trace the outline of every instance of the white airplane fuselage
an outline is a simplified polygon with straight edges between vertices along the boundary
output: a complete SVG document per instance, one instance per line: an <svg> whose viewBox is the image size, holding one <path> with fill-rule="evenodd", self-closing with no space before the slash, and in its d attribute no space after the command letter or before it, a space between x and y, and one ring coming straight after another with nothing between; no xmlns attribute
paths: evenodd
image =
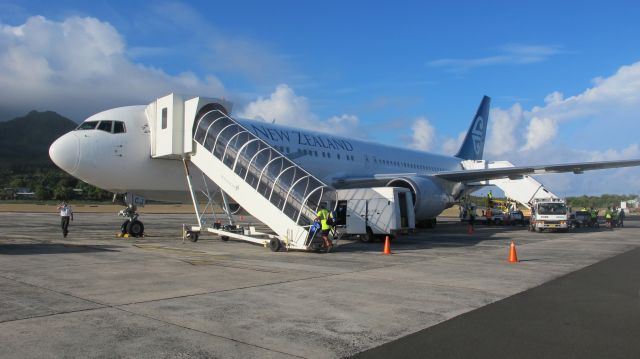
<svg viewBox="0 0 640 359"><path fill-rule="evenodd" d="M128 106L101 112L86 119L83 124L99 121L123 121L126 130L118 134L99 129L77 129L62 136L51 145L50 156L57 165L70 174L92 185L114 193L134 193L149 199L164 201L190 201L183 163L179 160L157 159L151 157L151 128L145 115L145 106ZM252 120L235 119L244 127L277 149L326 184L341 187L340 178L371 178L376 176L404 178L412 174L427 176L443 171L461 170L460 159L413 150L388 146L335 135ZM451 204L464 188L460 183L434 179L437 190L429 195L429 203L422 206L423 210L417 212L417 220L434 217ZM198 168L191 168L194 188L204 190L204 178ZM377 184L409 186L399 182L394 184L383 179Z"/></svg>
<svg viewBox="0 0 640 359"><path fill-rule="evenodd" d="M267 143L325 184L337 188L346 188L390 186L409 188L414 198L415 218L417 222L434 218L466 194L478 189L479 182L497 179L516 180L525 176L565 172L582 173L586 171L621 167L640 166L640 159L547 165L476 168L475 164L482 160L491 99L485 95L480 104L458 153L454 156L445 156L421 151L389 146L327 133L252 120L234 119L237 124ZM183 161L172 151L170 159L160 159L151 155L157 146L152 132L158 122L149 123L148 106L128 106L101 112L86 119L77 129L62 136L51 145L48 153L55 164L70 174L92 185L114 193L128 193L156 200L191 202ZM197 192L211 192L218 187L194 166L190 166L192 185ZM185 128L180 137L193 142L191 130ZM526 195L523 203L537 195L541 186L534 186L534 192ZM163 121L159 131L167 131ZM207 113L194 120L200 121Z"/></svg>

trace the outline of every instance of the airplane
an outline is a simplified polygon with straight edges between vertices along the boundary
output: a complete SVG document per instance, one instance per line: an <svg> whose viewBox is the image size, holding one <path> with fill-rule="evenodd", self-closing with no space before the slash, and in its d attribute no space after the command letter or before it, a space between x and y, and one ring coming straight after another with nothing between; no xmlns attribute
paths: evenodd
<svg viewBox="0 0 640 359"><path fill-rule="evenodd" d="M489 116L490 98L484 95L459 150L453 157L405 148L400 148L332 134L255 120L233 118L243 127L325 183L337 189L388 186L409 188L413 197L416 224L435 225L435 218L444 210L459 202L463 196L478 190L480 181L499 179L518 179L524 176L567 172L580 173L584 171L640 165L640 160L628 160L478 169L465 169L464 162L482 160ZM49 150L50 157L57 166L71 175L85 182L128 199L129 220L123 223L123 232L128 231L135 235L141 234L144 227L138 219L133 198L191 203L190 191L187 186L183 162L175 159L152 159L152 127L145 112L147 105L120 107L104 111L89 117L74 130L65 134L53 142ZM199 194L216 187L197 167L191 170L192 186Z"/></svg>

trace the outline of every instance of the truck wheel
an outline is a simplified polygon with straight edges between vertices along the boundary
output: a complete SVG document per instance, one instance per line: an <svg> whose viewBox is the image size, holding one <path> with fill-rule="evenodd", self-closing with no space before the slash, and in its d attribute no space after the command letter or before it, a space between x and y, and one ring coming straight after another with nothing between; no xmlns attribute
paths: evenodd
<svg viewBox="0 0 640 359"><path fill-rule="evenodd" d="M281 244L278 238L271 238L269 242L269 246L270 250L274 252L278 252L280 250Z"/></svg>
<svg viewBox="0 0 640 359"><path fill-rule="evenodd" d="M360 237L361 241L365 243L370 243L374 241L375 239L375 237L371 228L370 227L366 227L366 233L365 235Z"/></svg>
<svg viewBox="0 0 640 359"><path fill-rule="evenodd" d="M127 232L130 236L135 237L140 237L143 235L144 231L144 226L142 222L138 220L135 220L128 223L127 228Z"/></svg>

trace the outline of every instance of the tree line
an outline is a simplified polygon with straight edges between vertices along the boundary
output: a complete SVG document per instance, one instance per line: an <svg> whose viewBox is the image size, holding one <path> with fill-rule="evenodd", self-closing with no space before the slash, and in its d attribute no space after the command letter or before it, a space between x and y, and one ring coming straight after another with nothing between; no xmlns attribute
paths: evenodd
<svg viewBox="0 0 640 359"><path fill-rule="evenodd" d="M18 171L8 168L0 169L0 182L2 185L0 192L0 199L5 200L17 199L16 194L16 188L27 188L33 192L36 200L77 200L104 201L112 198L112 194L108 192L88 184L56 168L42 167L44 168L33 169L28 172Z"/></svg>

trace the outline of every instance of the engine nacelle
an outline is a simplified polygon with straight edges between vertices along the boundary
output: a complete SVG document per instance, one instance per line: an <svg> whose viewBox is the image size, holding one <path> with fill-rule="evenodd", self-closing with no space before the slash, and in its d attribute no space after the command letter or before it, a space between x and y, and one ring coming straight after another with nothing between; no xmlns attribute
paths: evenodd
<svg viewBox="0 0 640 359"><path fill-rule="evenodd" d="M399 177L388 182L386 186L393 187L400 187L407 188L412 192L415 211L415 215L416 221L434 218L453 203L453 198L450 194L450 189L446 188L435 180L422 177Z"/></svg>

